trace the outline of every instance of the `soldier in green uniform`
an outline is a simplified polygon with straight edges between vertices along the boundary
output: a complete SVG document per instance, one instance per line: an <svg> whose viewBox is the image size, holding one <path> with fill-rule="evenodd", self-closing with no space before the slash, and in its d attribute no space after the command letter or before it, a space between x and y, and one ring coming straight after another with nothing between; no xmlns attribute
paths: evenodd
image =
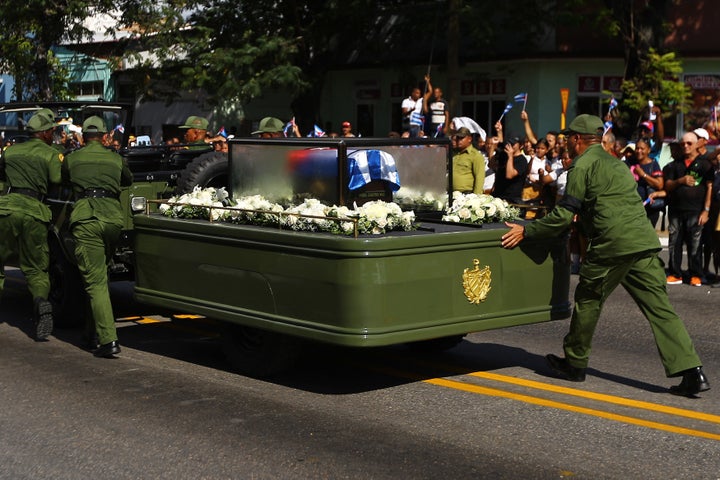
<svg viewBox="0 0 720 480"><path fill-rule="evenodd" d="M123 225L123 216L119 199L121 187L132 184L132 173L120 155L104 146L107 129L102 118L95 116L88 118L83 124L84 147L68 155L63 165L63 173L71 184L76 200L70 218L71 231L76 241L75 253L89 298L94 328L100 346L92 352L98 357L111 357L120 351L108 286L107 266L117 245Z"/></svg>
<svg viewBox="0 0 720 480"><path fill-rule="evenodd" d="M188 149L191 150L201 150L210 148L210 144L205 141L207 134L207 130L209 123L207 119L197 116L189 116L183 125L178 128L186 130L184 137L186 143L189 144Z"/></svg>
<svg viewBox="0 0 720 480"><path fill-rule="evenodd" d="M51 211L42 201L51 183L61 183L62 155L50 146L55 125L53 112L41 111L31 117L27 124L28 131L32 133L32 138L26 142L12 145L5 150L0 158L0 180L5 181L8 187L6 195L0 197L0 297L4 286L4 264L11 255L18 254L21 270L25 276L34 302L35 335L37 340L45 340L52 332L53 324L52 307L48 299L50 284L48 272L49 264L48 228L51 218Z"/></svg>
<svg viewBox="0 0 720 480"><path fill-rule="evenodd" d="M485 161L483 156L472 144L472 135L469 129L465 127L461 127L451 135L454 153L452 159L453 164L452 181L452 190L464 193L471 193L480 194L484 193L485 165Z"/></svg>
<svg viewBox="0 0 720 480"><path fill-rule="evenodd" d="M678 395L693 396L710 388L699 358L683 323L672 307L667 296L664 266L658 255L661 248L657 235L647 218L633 178L626 166L603 150L601 143L603 123L599 117L583 114L574 119L565 133L573 161L569 169L565 195L550 214L525 226L509 223L510 230L502 238L502 247L513 248L525 238L546 238L556 236L567 230L576 214L589 243L575 295L575 305L569 331L563 340L565 358L549 354L546 358L551 368L562 378L572 381L584 381L590 353L592 337L604 303L613 290L620 284L627 290L650 323L667 377L682 377L681 383L670 388L670 392Z"/></svg>

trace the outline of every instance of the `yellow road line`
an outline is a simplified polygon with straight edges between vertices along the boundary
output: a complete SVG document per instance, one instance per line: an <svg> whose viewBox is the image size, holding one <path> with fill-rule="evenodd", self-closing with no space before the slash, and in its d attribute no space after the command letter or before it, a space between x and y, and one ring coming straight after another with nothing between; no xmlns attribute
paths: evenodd
<svg viewBox="0 0 720 480"><path fill-rule="evenodd" d="M647 402L635 400L565 387L553 385L535 381L522 379L486 372L472 372L467 375L521 386L599 401L646 410L695 419L720 424L720 416Z"/></svg>
<svg viewBox="0 0 720 480"><path fill-rule="evenodd" d="M482 386L438 378L422 380L423 382L435 385L478 394L506 398L531 404L575 412L611 420L645 427L663 431L715 440L720 440L720 435L708 432L670 425L612 413L540 398L519 394Z"/></svg>

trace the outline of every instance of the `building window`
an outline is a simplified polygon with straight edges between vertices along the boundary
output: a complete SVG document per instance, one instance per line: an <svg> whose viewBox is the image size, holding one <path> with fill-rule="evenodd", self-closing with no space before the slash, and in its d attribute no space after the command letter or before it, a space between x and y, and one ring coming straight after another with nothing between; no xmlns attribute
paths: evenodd
<svg viewBox="0 0 720 480"><path fill-rule="evenodd" d="M608 104L610 98L607 92L611 92L616 98L621 98L621 85L623 80L621 76L613 75L580 75L578 79L576 109L576 114L589 114L598 116L603 118L607 112Z"/></svg>
<svg viewBox="0 0 720 480"><path fill-rule="evenodd" d="M465 80L461 82L460 88L462 100L461 105L461 115L474 119L480 126L486 130L489 136L493 135L494 131L493 127L502 114L505 107L506 93L506 79L483 79L481 80Z"/></svg>
<svg viewBox="0 0 720 480"><path fill-rule="evenodd" d="M104 97L104 81L93 81L91 82L71 82L69 85L69 89L72 94L77 97L85 96Z"/></svg>

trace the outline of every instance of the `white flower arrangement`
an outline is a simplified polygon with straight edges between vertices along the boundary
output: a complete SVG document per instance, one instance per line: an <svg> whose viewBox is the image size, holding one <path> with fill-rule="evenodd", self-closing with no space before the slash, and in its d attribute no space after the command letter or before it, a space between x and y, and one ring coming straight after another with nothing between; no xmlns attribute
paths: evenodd
<svg viewBox="0 0 720 480"><path fill-rule="evenodd" d="M204 189L196 186L193 191L179 196L175 196L168 199L168 204L160 204L159 209L160 213L177 218L202 218L214 221L218 220L226 213L221 209L211 209L206 207L224 207L223 202L229 197L224 187L217 189L210 187Z"/></svg>
<svg viewBox="0 0 720 480"><path fill-rule="evenodd" d="M299 231L324 232L349 235L354 234L357 223L357 234L380 234L395 230L408 231L414 229L415 214L411 211L403 211L398 204L379 201L368 202L359 207L355 205L353 209L343 206L326 206L316 199L307 199L300 205L284 208L279 204L270 202L260 195L242 197L234 201L229 200L224 188L219 189L209 188L201 189L196 187L193 192L168 199L168 203L160 205L159 210L163 215L178 218L212 219L231 223L267 226L280 226Z"/></svg>
<svg viewBox="0 0 720 480"><path fill-rule="evenodd" d="M518 208L510 206L506 201L486 194L464 194L458 191L453 191L453 204L446 209L446 213L442 218L443 221L459 223L467 223L478 224L510 221L517 218L520 212Z"/></svg>
<svg viewBox="0 0 720 480"><path fill-rule="evenodd" d="M393 194L394 201L403 207L411 207L424 210L437 211L445 210L447 203L447 193L439 194L434 192L426 191L425 192L409 188L403 186Z"/></svg>

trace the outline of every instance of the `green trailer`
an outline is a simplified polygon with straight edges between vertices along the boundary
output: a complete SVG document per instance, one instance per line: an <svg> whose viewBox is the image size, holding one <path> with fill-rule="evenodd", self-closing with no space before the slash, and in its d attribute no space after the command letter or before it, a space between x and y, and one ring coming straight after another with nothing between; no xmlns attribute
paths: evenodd
<svg viewBox="0 0 720 480"><path fill-rule="evenodd" d="M501 224L472 225L444 222L430 206L427 198L448 198L449 144L367 140L238 141L231 145L232 194L236 197L256 193L277 191L277 197L306 196L308 188L323 193L325 201L339 204L396 195L382 181L368 184L366 190L348 190L348 156L359 150L381 150L393 156L402 182L422 194L412 207L418 210L416 230L375 235L347 236L204 220L171 218L157 213L135 216L136 296L140 302L206 316L223 322L226 351L236 367L247 373L264 374L279 369L297 339L350 347L370 347L417 342L446 348L458 343L466 333L567 318L570 314L569 291L569 265L566 239L543 243L524 242L522 248L503 250L500 239L507 228ZM290 166L301 151L332 165ZM315 178L297 178L302 167ZM433 180L426 173L441 172Z"/></svg>

